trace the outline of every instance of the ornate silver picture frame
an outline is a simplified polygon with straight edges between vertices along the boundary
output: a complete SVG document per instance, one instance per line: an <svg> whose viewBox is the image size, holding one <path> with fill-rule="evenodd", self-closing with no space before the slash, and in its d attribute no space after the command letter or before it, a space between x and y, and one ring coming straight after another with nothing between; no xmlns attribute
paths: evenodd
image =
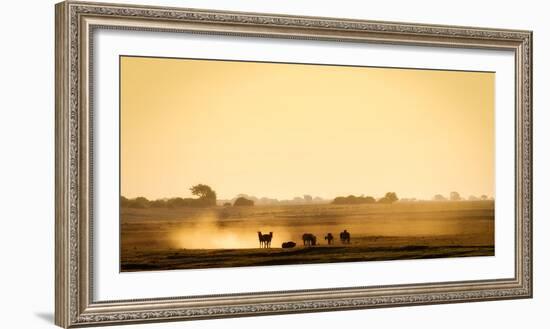
<svg viewBox="0 0 550 329"><path fill-rule="evenodd" d="M232 12L64 1L56 5L56 114L56 227L55 323L65 328L98 325L201 319L358 309L526 298L531 298L533 290L532 261L532 32L528 31L340 19ZM239 293L161 298L98 300L94 298L93 261L94 193L92 186L94 179L94 157L92 145L94 137L93 66L92 50L94 46L93 34L101 29L112 30L189 33L246 37L344 42L467 49L504 50L513 52L515 60L515 164L515 219L514 276L507 278L496 277L491 279L374 286L359 286L281 291Z"/></svg>

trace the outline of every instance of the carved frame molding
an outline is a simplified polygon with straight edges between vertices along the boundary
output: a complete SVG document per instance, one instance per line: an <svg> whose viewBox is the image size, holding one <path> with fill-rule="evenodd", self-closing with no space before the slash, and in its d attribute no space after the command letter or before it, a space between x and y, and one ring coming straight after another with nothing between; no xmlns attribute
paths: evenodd
<svg viewBox="0 0 550 329"><path fill-rule="evenodd" d="M150 322L338 310L522 298L532 298L532 32L526 31L326 18L138 6L65 1L56 5L56 260L56 280L55 323L63 327ZM326 289L159 299L94 302L92 296L91 246L92 204L91 182L93 177L91 144L93 140L91 123L93 85L91 81L91 49L93 45L91 36L97 28L217 34L242 36L398 44L464 48L505 49L515 52L516 66L516 269L514 278L491 280L384 286L380 287L354 287Z"/></svg>

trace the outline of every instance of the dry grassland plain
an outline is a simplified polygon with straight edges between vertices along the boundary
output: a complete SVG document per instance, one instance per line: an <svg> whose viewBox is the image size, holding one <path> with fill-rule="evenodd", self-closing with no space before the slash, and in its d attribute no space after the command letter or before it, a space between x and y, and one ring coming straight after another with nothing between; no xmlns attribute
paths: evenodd
<svg viewBox="0 0 550 329"><path fill-rule="evenodd" d="M250 266L304 264L453 257L484 256L494 256L494 200L483 201L401 202L390 204L337 205L327 204L237 207L179 208L121 208L121 272L152 270L194 269ZM264 235L273 232L271 248L260 248L258 234L260 230ZM317 238L316 246L304 246L302 239L304 232L314 234ZM351 234L350 244L341 243L339 236L344 229ZM293 248L282 248L282 242L293 241L297 245ZM331 232L335 239L330 246L324 237Z"/></svg>

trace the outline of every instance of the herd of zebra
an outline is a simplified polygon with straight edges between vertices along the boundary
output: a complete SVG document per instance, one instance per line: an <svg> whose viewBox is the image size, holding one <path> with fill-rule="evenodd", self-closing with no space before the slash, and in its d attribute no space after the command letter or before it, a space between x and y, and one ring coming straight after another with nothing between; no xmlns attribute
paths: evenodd
<svg viewBox="0 0 550 329"><path fill-rule="evenodd" d="M269 234L262 234L259 230L258 235L260 248L271 248L271 241L273 237L273 232L269 232ZM304 233L302 236L303 246L313 246L317 245L317 238L314 234L310 233ZM340 240L342 244L350 244L351 238L350 233L346 230L340 233ZM334 237L332 233L328 233L323 239L327 240L328 246L333 244ZM296 243L292 241L282 243L282 248L292 248L296 246Z"/></svg>

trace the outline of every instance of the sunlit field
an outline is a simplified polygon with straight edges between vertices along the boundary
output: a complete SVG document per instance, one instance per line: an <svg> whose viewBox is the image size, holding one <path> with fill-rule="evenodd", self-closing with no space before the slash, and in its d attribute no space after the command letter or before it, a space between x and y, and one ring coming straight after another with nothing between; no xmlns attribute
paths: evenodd
<svg viewBox="0 0 550 329"><path fill-rule="evenodd" d="M229 207L220 206L204 208L121 208L121 271L191 269L248 266L301 264L451 257L494 256L494 201L442 201L438 202L401 202L389 204L335 205L331 204ZM258 232L272 235L270 248L261 248ZM316 235L316 244L304 246L302 238L305 233ZM339 234L345 230L350 233L350 243L342 243ZM292 248L282 248L282 243L290 241L295 242L296 246ZM335 238L330 246L325 238L330 232Z"/></svg>

